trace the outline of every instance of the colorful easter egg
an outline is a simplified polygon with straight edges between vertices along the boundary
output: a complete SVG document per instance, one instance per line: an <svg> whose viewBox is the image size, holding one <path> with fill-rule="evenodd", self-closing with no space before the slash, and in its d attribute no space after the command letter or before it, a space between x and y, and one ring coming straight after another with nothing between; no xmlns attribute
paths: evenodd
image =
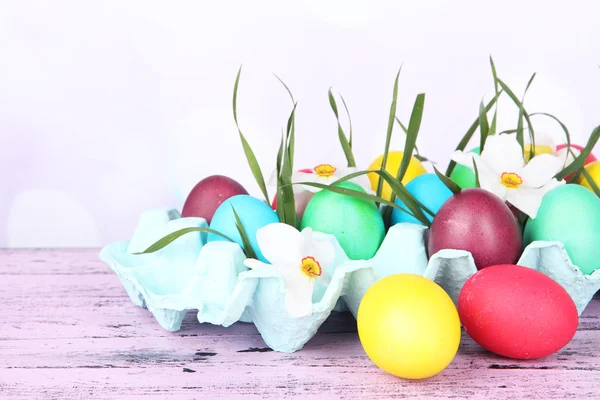
<svg viewBox="0 0 600 400"><path fill-rule="evenodd" d="M256 232L261 228L269 224L279 222L279 218L273 209L263 201L248 195L237 195L228 199L221 204L214 214L210 225L210 229L214 230L230 238L239 245L243 247L242 240L236 225L236 220L233 212L234 208L248 237L251 246L260 261L267 262L261 252L256 239ZM228 240L210 232L207 237L207 242L223 240Z"/></svg>
<svg viewBox="0 0 600 400"><path fill-rule="evenodd" d="M412 194L414 198L435 214L445 202L448 198L452 197L452 193L447 187L435 174L428 173L419 176L409 182L406 186L407 191ZM421 224L416 218L398 209L394 208L391 215L391 221L392 225L402 222L408 222L417 224ZM407 210L409 210L407 206L399 198L395 203ZM433 221L433 216L425 212L423 213L428 217L429 221Z"/></svg>
<svg viewBox="0 0 600 400"><path fill-rule="evenodd" d="M209 224L216 210L224 201L233 196L243 194L247 195L248 193L244 187L236 181L228 177L220 175L213 175L202 180L196 184L189 194L184 204L182 211L182 217L203 217Z"/></svg>
<svg viewBox="0 0 600 400"><path fill-rule="evenodd" d="M567 144L561 144L556 147L556 156L566 159L566 154L568 151ZM575 156L579 156L584 147L575 144L571 144L571 149L575 155ZM598 160L591 152L586 159L584 164L584 166ZM571 163L569 162L567 165Z"/></svg>
<svg viewBox="0 0 600 400"><path fill-rule="evenodd" d="M522 238L520 226L509 207L497 196L487 191L477 188L465 189L449 198L441 207L434 218L429 232L428 247L429 257L443 249L450 249L465 250L470 252L478 269L497 264L512 264L516 262L521 252Z"/></svg>
<svg viewBox="0 0 600 400"><path fill-rule="evenodd" d="M458 349L461 335L461 328L457 311L451 299L441 287L434 282L419 275L409 274L396 274L384 278L378 281L368 289L360 304L357 315L358 334L364 350L373 363L383 370L396 376L409 379L423 379L437 374L447 367L455 356Z"/></svg>
<svg viewBox="0 0 600 400"><path fill-rule="evenodd" d="M547 276L533 269L515 265L495 265L479 271L468 279L461 290L458 301L458 311L465 330L473 340L489 351L502 356L517 359L533 359L547 356L563 348L574 337L578 324L578 312L572 299L563 287Z"/></svg>
<svg viewBox="0 0 600 400"><path fill-rule="evenodd" d="M463 165L457 164L451 173L450 177L461 189L472 188L476 188L476 178L473 170ZM477 147L469 151L480 155L480 149L481 148Z"/></svg>
<svg viewBox="0 0 600 400"><path fill-rule="evenodd" d="M598 188L600 188L600 161L595 161L585 166L585 170L587 171L591 178ZM591 185L587 178L582 174L579 179L579 184L586 187L591 190L593 190Z"/></svg>
<svg viewBox="0 0 600 400"><path fill-rule="evenodd" d="M548 145L536 144L534 147L533 157L543 154L549 154L554 155L555 151L553 147ZM527 144L525 145L524 146L524 156L525 162L529 162L531 158L531 149L532 145L531 144Z"/></svg>
<svg viewBox="0 0 600 400"><path fill-rule="evenodd" d="M426 169L416 157L412 156L406 173L402 180L403 185L408 184L411 180L420 175L427 173ZM384 169L394 177L396 176L404 154L402 151L389 151L385 167ZM383 160L383 155L379 155L370 165L368 169L371 170L378 170L382 168ZM392 190L388 183L384 181L382 191L382 198L390 200L392 195ZM372 188L376 193L379 180L379 175L369 172L368 177L371 183Z"/></svg>
<svg viewBox="0 0 600 400"><path fill-rule="evenodd" d="M371 201L336 193L325 189L316 193L308 203L302 219L302 229L310 226L313 230L334 235L350 259L369 259L373 257L379 248L385 235L385 229L382 215L376 205ZM335 185L337 186L365 193L360 186L349 182L345 182Z"/></svg>
<svg viewBox="0 0 600 400"><path fill-rule="evenodd" d="M590 274L600 267L600 199L591 190L576 184L565 184L557 187L545 194L535 219L529 219L526 224L524 232L524 245L528 246L531 242L540 240L547 241L557 241L563 244L573 264L577 266L584 274Z"/></svg>

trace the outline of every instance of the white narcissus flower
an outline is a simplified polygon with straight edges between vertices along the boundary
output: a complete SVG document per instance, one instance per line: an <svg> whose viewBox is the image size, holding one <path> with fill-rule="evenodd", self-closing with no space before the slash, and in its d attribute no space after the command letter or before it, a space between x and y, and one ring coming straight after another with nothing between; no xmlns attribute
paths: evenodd
<svg viewBox="0 0 600 400"><path fill-rule="evenodd" d="M488 137L482 155L457 151L452 156L452 160L474 170L473 161L476 163L479 175L480 185L482 189L492 192L503 200L507 201L530 217L535 218L542 201L543 196L552 189L565 183L563 180L558 181L553 177L562 169L563 163L559 158L549 154L542 154L534 157L525 165L523 151L516 139L516 134L502 134Z"/></svg>
<svg viewBox="0 0 600 400"><path fill-rule="evenodd" d="M358 169L354 167L337 167L330 164L321 164L316 166L309 172L302 170L295 172L292 177L292 182L310 182L319 183L325 185L330 185L336 181L358 171ZM354 183L361 187L368 193L372 192L370 182L366 174L364 174L349 180L349 182ZM315 193L323 189L312 186L304 185L305 189Z"/></svg>
<svg viewBox="0 0 600 400"><path fill-rule="evenodd" d="M263 255L272 264L267 264L255 259L246 259L244 263L248 267L254 270L267 269L271 272L274 268L283 279L286 291L286 308L289 314L294 317L301 317L311 314L313 307L312 298L314 286L317 280L324 284L329 282L323 271L334 263L335 255L335 249L329 240L315 240L312 228L306 228L301 232L289 225L281 223L274 223L257 230L257 241Z"/></svg>
<svg viewBox="0 0 600 400"><path fill-rule="evenodd" d="M311 182L325 185L329 185L340 179L358 171L356 167L337 167L331 164L320 164L311 169L301 169L292 173L292 183ZM369 193L374 193L371 188L370 182L366 174L349 180L349 182L356 184ZM321 188L308 185L296 185L292 186L295 194L305 191L309 191L315 193L321 191ZM277 186L277 177L276 170L274 170L269 180L269 185L273 186Z"/></svg>

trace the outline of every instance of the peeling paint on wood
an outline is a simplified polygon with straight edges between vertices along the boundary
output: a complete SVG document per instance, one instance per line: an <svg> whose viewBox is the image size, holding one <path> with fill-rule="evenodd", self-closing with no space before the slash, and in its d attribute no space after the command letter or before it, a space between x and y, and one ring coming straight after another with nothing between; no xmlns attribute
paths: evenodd
<svg viewBox="0 0 600 400"><path fill-rule="evenodd" d="M98 250L58 250L0 250L0 399L188 399L211 398L278 399L294 397L303 398L365 399L392 398L419 399L465 398L506 399L594 399L600 397L596 379L600 378L600 299L595 298L581 317L579 330L573 340L561 351L542 360L519 361L501 358L486 352L464 334L458 355L452 364L439 375L424 381L409 381L396 378L381 371L370 362L360 346L353 317L346 313L334 314L302 351L291 354L274 353L265 344L252 324L239 323L227 328L198 323L192 312L187 315L181 331L170 333L161 329L148 311L132 305L117 279L97 257Z"/></svg>

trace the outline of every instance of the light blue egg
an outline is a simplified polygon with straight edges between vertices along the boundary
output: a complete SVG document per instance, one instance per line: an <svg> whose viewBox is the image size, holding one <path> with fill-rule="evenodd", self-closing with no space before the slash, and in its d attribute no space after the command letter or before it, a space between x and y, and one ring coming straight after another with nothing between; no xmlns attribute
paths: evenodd
<svg viewBox="0 0 600 400"><path fill-rule="evenodd" d="M248 195L236 195L223 202L216 210L210 225L210 229L217 231L227 236L243 247L241 237L237 228L233 208L238 215L249 239L250 244L255 252L260 261L267 262L259 248L256 237L256 234L259 229L269 224L279 222L279 218L273 209L269 205L258 199ZM220 236L209 232L207 238L207 242L222 240L227 240Z"/></svg>
<svg viewBox="0 0 600 400"><path fill-rule="evenodd" d="M405 188L420 202L431 211L435 214L441 207L453 194L438 177L436 174L428 173L419 176L410 181ZM394 208L391 217L391 224L394 225L398 223L405 222L413 223L422 225L416 218L400 210ZM395 203L407 210L409 210L407 206L399 199ZM433 221L433 217L427 213L423 213L428 217L429 221Z"/></svg>

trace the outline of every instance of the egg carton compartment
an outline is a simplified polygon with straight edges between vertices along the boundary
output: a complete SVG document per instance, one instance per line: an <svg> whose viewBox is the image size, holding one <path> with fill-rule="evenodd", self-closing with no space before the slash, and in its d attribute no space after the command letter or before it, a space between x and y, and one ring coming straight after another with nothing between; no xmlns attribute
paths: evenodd
<svg viewBox="0 0 600 400"><path fill-rule="evenodd" d="M350 310L355 317L364 294L379 279L398 273L409 273L421 275L438 283L449 295L455 304L466 280L477 272L473 258L468 251L447 249L438 252L428 259L426 243L427 229L423 226L410 223L400 223L391 227L374 257L369 260L355 261L349 259L334 236L315 232L321 239L330 240L336 251L335 261L327 272L332 278L328 286L315 285L312 314L301 318L290 317L285 308L285 287L282 278L275 272L253 271L244 266L245 255L238 244L224 241L206 242L206 236L199 233L186 234L155 253L140 255L132 254L143 250L168 233L187 227L207 227L203 218L181 218L175 209L157 209L143 214L130 242L118 242L105 246L99 256L116 272L134 305L148 308L163 328L169 331L179 331L184 316L191 310L197 310L198 322L229 326L237 321L254 323L268 346L276 351L293 352L302 348L314 335L332 311ZM573 264L561 243L555 242L533 242L524 251L518 264L540 271L562 285L573 299L580 314L600 287L600 271L586 276Z"/></svg>

